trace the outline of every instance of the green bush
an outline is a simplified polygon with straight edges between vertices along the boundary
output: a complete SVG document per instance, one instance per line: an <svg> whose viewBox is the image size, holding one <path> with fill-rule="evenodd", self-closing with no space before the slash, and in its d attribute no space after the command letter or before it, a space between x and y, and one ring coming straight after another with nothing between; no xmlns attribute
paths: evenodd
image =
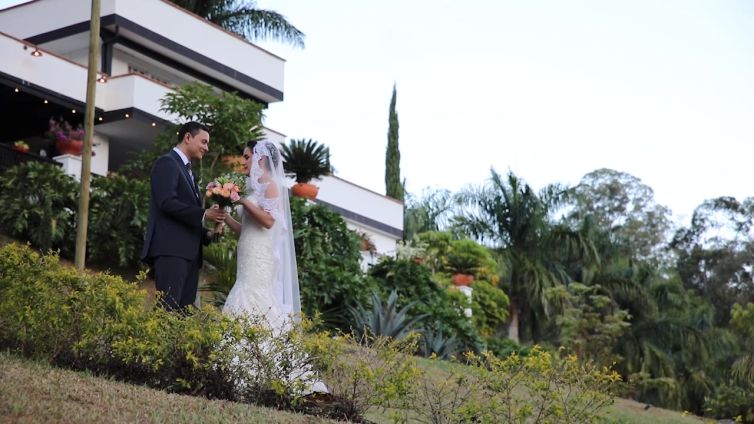
<svg viewBox="0 0 754 424"><path fill-rule="evenodd" d="M433 280L428 267L410 260L402 259L385 258L370 269L369 274L375 281L375 285L382 291L385 297L392 290L397 290L400 306L416 302L412 312L415 315L426 315L424 329L436 333L440 333L447 338L453 337L459 341L459 349L478 351L482 349L483 343L472 323L464 314L463 310L470 305L467 299L460 291L442 288Z"/></svg>
<svg viewBox="0 0 754 424"><path fill-rule="evenodd" d="M494 335L502 328L507 321L508 317L509 301L508 297L501 288L496 287L485 281L475 281L472 286L473 290L471 306L472 310L472 320L475 326L481 335L487 337Z"/></svg>
<svg viewBox="0 0 754 424"><path fill-rule="evenodd" d="M342 217L321 205L309 205L301 198L291 198L291 207L302 307L303 312L309 316L319 315L326 328L349 330L348 307L354 307L359 304L367 304L372 291L369 282L364 276L360 267L360 240L356 232L348 228Z"/></svg>
<svg viewBox="0 0 754 424"><path fill-rule="evenodd" d="M34 162L27 162L6 170L0 183L0 202L3 206L0 210L0 228L8 235L30 241L35 246L44 251L59 249L65 254L72 254L74 247L76 219L75 214L78 207L78 184L74 178L65 174L59 166Z"/></svg>
<svg viewBox="0 0 754 424"><path fill-rule="evenodd" d="M119 175L111 175L107 177L93 177L87 240L88 248L88 259L95 263L111 266L137 268L145 234L150 202L150 186L148 181L127 178Z"/></svg>
<svg viewBox="0 0 754 424"><path fill-rule="evenodd" d="M28 241L42 251L58 248L64 257L72 257L75 244L78 204L79 184L73 177L67 175L56 165L28 162L7 170L0 186L0 200L5 207L0 212L0 219L2 231L14 237ZM107 266L137 268L147 221L150 195L148 182L113 175L106 177L95 176L92 180L87 238L87 259L94 263Z"/></svg>

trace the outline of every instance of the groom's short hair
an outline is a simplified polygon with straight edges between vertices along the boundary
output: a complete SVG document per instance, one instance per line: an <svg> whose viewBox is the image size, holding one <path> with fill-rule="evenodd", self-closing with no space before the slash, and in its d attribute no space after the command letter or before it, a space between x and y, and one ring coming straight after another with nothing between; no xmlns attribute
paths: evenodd
<svg viewBox="0 0 754 424"><path fill-rule="evenodd" d="M180 144L183 140L186 134L190 133L192 137L196 136L199 131L204 130L209 134L209 128L205 125L194 121L190 121L183 124L180 128L178 132L178 143Z"/></svg>

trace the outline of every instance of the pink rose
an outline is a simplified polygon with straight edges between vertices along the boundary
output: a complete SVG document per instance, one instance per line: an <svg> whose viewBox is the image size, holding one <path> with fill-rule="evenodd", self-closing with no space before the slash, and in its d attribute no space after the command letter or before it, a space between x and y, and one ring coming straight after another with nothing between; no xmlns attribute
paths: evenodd
<svg viewBox="0 0 754 424"><path fill-rule="evenodd" d="M236 191L232 191L234 192L231 192L230 198L232 202L236 202L240 200L240 196Z"/></svg>
<svg viewBox="0 0 754 424"><path fill-rule="evenodd" d="M207 190L211 190L219 186L219 184L217 182L213 181L207 185Z"/></svg>
<svg viewBox="0 0 754 424"><path fill-rule="evenodd" d="M223 185L223 189L226 190L232 190L234 186L235 185L231 182L228 182Z"/></svg>

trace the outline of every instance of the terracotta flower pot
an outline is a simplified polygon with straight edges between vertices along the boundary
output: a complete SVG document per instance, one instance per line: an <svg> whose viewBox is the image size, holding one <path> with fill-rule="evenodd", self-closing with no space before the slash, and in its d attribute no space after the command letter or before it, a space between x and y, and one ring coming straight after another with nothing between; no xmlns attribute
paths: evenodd
<svg viewBox="0 0 754 424"><path fill-rule="evenodd" d="M306 183L296 183L292 188L292 192L294 196L307 198L313 201L317 197L318 191L318 187L312 184Z"/></svg>
<svg viewBox="0 0 754 424"><path fill-rule="evenodd" d="M474 276L470 274L457 273L452 275L451 280L455 286L469 286L474 280Z"/></svg>
<svg viewBox="0 0 754 424"><path fill-rule="evenodd" d="M82 154L83 146L83 141L79 140L68 140L70 141L62 140L56 140L56 149L60 155L69 154L79 156Z"/></svg>

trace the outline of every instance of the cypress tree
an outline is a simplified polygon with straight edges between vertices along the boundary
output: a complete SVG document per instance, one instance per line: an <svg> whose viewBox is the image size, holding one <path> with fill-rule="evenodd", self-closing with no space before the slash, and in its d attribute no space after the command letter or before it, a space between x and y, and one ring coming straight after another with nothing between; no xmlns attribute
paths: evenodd
<svg viewBox="0 0 754 424"><path fill-rule="evenodd" d="M396 101L397 93L395 83L393 89L389 112L389 117L388 140L386 154L385 179L386 187L386 195L402 201L404 198L404 188L401 181L400 170L399 133L398 135L399 125L396 109Z"/></svg>

